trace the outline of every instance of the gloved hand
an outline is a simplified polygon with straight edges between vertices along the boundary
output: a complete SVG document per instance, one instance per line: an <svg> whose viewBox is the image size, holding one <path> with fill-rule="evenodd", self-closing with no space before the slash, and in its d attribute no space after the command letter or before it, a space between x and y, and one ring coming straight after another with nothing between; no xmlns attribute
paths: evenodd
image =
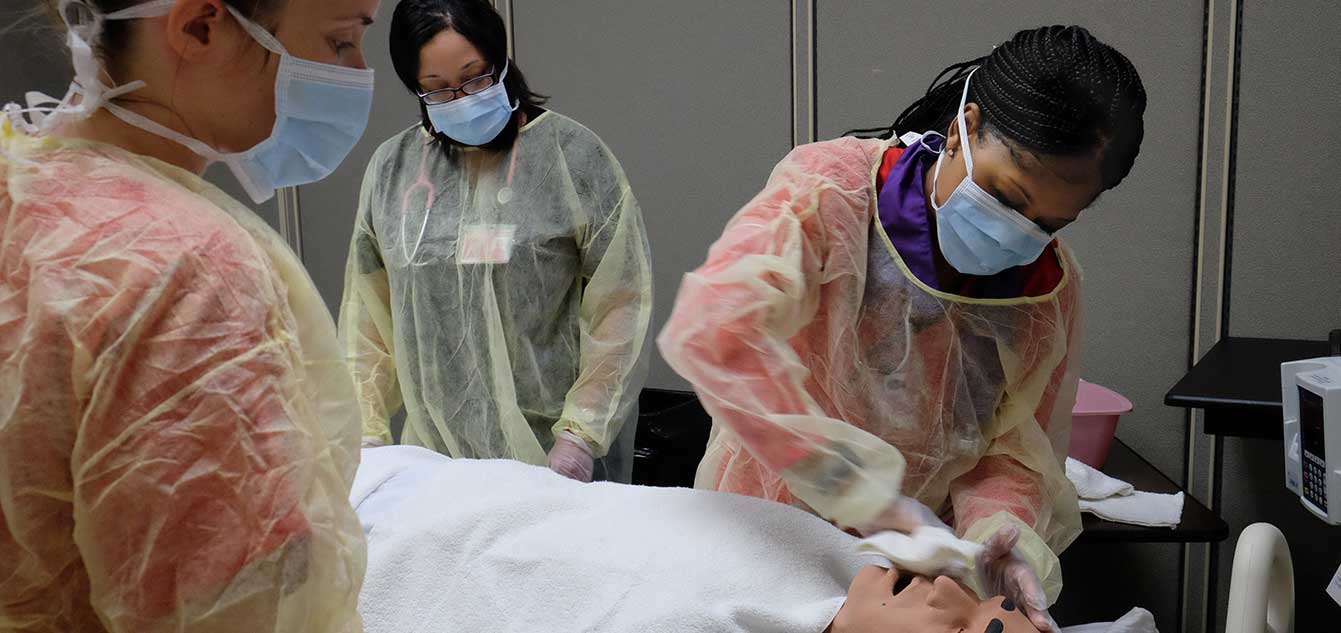
<svg viewBox="0 0 1341 633"><path fill-rule="evenodd" d="M564 477L586 483L592 481L594 472L594 462L593 451L585 441L571 432L564 431L559 434L548 456L549 468Z"/></svg>
<svg viewBox="0 0 1341 633"><path fill-rule="evenodd" d="M911 534L916 528L925 526L937 528L952 532L954 531L938 517L930 508L914 499L906 497L899 497L870 525L857 530L865 537L882 531L891 530Z"/></svg>
<svg viewBox="0 0 1341 633"><path fill-rule="evenodd" d="M1036 573L1014 548L1020 535L1018 526L1010 525L1001 529L987 541L977 563L977 567L981 588L991 596L1001 595L1015 603L1041 633L1057 633L1060 629L1047 610L1047 598L1041 582Z"/></svg>

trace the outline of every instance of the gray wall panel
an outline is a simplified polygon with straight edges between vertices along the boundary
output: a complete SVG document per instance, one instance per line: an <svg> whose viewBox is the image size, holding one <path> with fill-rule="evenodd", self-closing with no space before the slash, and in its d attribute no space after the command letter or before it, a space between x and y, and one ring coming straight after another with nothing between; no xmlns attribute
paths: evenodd
<svg viewBox="0 0 1341 633"><path fill-rule="evenodd" d="M514 0L513 5L516 57L536 90L553 96L550 106L590 127L612 148L626 170L643 210L653 254L656 308L653 330L656 334L670 311L683 274L701 264L728 219L763 185L773 165L789 150L791 133L790 3L719 0L690 3L613 0ZM658 356L654 356L650 387L683 387L687 386Z"/></svg>
<svg viewBox="0 0 1341 633"><path fill-rule="evenodd" d="M1315 0L1306 2L1244 2L1237 166L1236 172L1230 322L1231 335L1323 339L1330 329L1341 327L1341 258L1338 254L1338 241L1341 237L1341 183L1334 171L1341 154L1341 129L1335 124L1341 72L1335 61L1341 57L1341 13L1334 3Z"/></svg>
<svg viewBox="0 0 1341 633"><path fill-rule="evenodd" d="M1121 187L1104 195L1065 236L1085 270L1086 316L1083 376L1127 394L1137 406L1136 412L1124 419L1118 435L1176 480L1182 478L1185 413L1162 406L1163 395L1185 371L1190 333L1198 122L1199 118L1203 3L1139 2L1000 3L959 1L933 4L868 0L848 3L820 3L818 19L818 113L820 138L831 138L850 128L885 125L921 94L938 71L950 63L982 55L1021 29L1056 23L1082 25L1129 56L1141 72L1150 98L1146 119L1147 136L1135 169ZM1177 556L1169 557L1167 548L1130 548L1157 582L1142 592L1139 604L1156 613L1162 630L1176 630ZM1114 582L1111 576L1074 577L1067 580L1087 591Z"/></svg>
<svg viewBox="0 0 1341 633"><path fill-rule="evenodd" d="M7 2L5 7L0 9L0 69L0 105L13 101L22 104L25 92L35 90L60 98L64 93L72 74L67 50L63 44L63 31L57 28L56 23L45 11L11 8ZM35 2L14 2L24 7L37 6Z"/></svg>
<svg viewBox="0 0 1341 633"><path fill-rule="evenodd" d="M1341 56L1341 14L1333 3L1314 0L1306 2L1243 2L1238 145L1233 222L1229 327L1231 335L1319 339L1341 324L1341 265L1336 245L1341 236L1341 187L1332 171L1340 155L1341 134L1334 122L1341 73L1334 61ZM1341 612L1322 591L1341 561L1337 530L1306 513L1281 485L1282 460L1279 442L1227 438L1224 460L1224 515L1234 534L1253 522L1269 521L1283 530L1294 554L1299 630L1321 630ZM1221 549L1221 586L1227 588L1235 540ZM1220 591L1221 613L1227 605L1227 590Z"/></svg>

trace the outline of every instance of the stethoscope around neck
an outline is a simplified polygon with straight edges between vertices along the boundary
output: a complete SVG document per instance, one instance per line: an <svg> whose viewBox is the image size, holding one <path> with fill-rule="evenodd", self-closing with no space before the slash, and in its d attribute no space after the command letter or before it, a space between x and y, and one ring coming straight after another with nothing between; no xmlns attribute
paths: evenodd
<svg viewBox="0 0 1341 633"><path fill-rule="evenodd" d="M422 157L417 181L407 189L402 198L401 229L401 249L407 265L413 266L426 232L432 209L440 194L431 183L429 172L431 152L425 152ZM407 213L405 212L409 207L410 194L422 188L425 193L426 201L422 221L412 249L407 248L407 242L404 238L405 234ZM512 185L514 180L520 145L515 139L513 145L509 152L509 165L504 186L499 189L497 199L498 205L507 205L513 198Z"/></svg>

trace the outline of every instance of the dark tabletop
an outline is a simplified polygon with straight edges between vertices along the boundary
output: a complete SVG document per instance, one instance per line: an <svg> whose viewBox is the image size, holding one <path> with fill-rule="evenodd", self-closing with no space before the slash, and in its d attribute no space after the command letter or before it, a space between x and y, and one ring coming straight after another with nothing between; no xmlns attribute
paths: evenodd
<svg viewBox="0 0 1341 633"><path fill-rule="evenodd" d="M1329 344L1323 341L1241 338L1225 338L1215 345L1166 395L1165 403L1170 406L1206 409L1205 432L1210 434L1279 439L1282 435L1280 365L1285 362L1329 356Z"/></svg>
<svg viewBox="0 0 1341 633"><path fill-rule="evenodd" d="M1084 531L1077 540L1076 544L1121 542L1182 543L1221 542L1228 537L1228 526L1220 517L1190 495L1185 494L1182 521L1177 528L1155 528L1107 522L1087 513L1082 514ZM1176 484L1126 445L1119 440L1114 443L1108 459L1102 471L1108 475L1130 483L1139 491L1170 494L1182 491Z"/></svg>

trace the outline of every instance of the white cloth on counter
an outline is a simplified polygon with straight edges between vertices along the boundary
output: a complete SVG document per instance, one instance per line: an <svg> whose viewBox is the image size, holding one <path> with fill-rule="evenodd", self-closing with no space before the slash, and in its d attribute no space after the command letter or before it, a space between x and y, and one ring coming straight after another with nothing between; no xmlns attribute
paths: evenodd
<svg viewBox="0 0 1341 633"><path fill-rule="evenodd" d="M1063 628L1060 633L1158 633L1153 615L1144 609L1135 608L1116 622L1091 624Z"/></svg>
<svg viewBox="0 0 1341 633"><path fill-rule="evenodd" d="M1109 476L1081 461L1068 457L1066 461L1066 475L1075 487L1079 498L1094 500L1105 499L1117 496L1126 496L1135 492L1134 487L1128 483Z"/></svg>
<svg viewBox="0 0 1341 633"><path fill-rule="evenodd" d="M576 483L544 469L510 461L453 460L421 448L397 446L366 449L351 497L368 537L368 571L359 606L368 633L420 631L558 632L678 632L821 633L844 603L849 583L863 565L853 537L800 510L765 500L697 490Z"/></svg>
<svg viewBox="0 0 1341 633"><path fill-rule="evenodd" d="M1081 511L1091 513L1107 521L1153 527L1175 527L1180 524L1184 505L1184 493L1166 494L1137 491L1131 484L1111 477L1069 456L1066 461L1066 475L1076 488Z"/></svg>

